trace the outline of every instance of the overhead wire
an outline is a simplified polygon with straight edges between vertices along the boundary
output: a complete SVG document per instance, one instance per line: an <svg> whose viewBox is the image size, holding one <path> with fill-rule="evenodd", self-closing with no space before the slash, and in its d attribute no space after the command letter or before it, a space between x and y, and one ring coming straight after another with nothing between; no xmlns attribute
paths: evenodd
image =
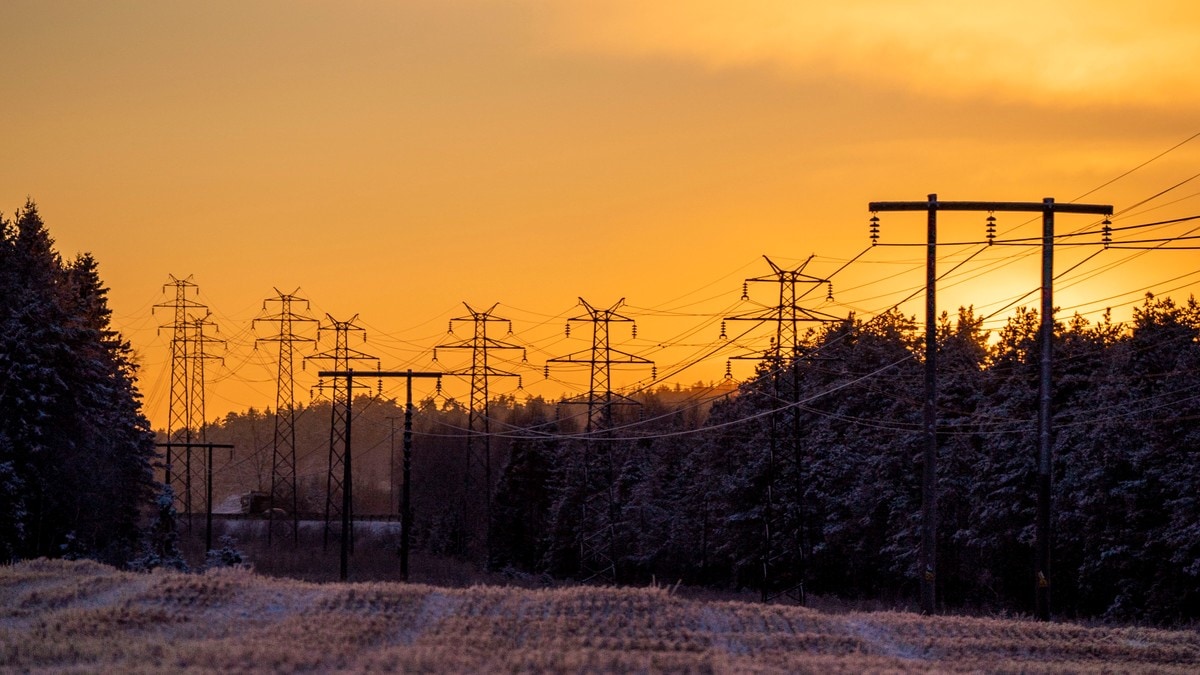
<svg viewBox="0 0 1200 675"><path fill-rule="evenodd" d="M718 296L713 296L713 298L708 298L677 307L672 307L668 309L653 310L653 308L641 308L639 309L657 311L660 316L674 315L682 317L688 316L693 317L709 318L711 320L704 325L711 325L716 320L712 316L701 313L685 313L678 311L682 308L688 308L705 302ZM1187 142L1200 135L1196 134L1182 142L1145 162L1100 186L1084 194L1084 196L1102 188L1130 174ZM1195 178L1200 176L1198 173L1197 175L1180 182L1136 203L1136 204L1123 210L1122 214L1135 208L1146 204L1169 193L1173 190L1186 184ZM690 358L679 361L678 363L695 363L702 362L704 358L703 346L697 345L701 350L694 354L694 358ZM839 272L847 267L851 264L858 261L870 247L864 250L864 251L848 261L838 270ZM1089 256L1075 265L1069 270L1059 275L1057 278L1074 270L1095 257L1096 254ZM904 300L885 311L889 311L903 304L914 297L921 290L918 288L907 296ZM965 260L954 267L957 269L970 260L981 254L981 250L973 253ZM695 291L693 291L673 299L663 305L672 304L695 293ZM556 316L546 315L540 315L548 318L542 324L550 322L556 318L561 320L563 313ZM682 335L689 335L694 334L703 328L697 327L690 332L686 331ZM703 289L710 286L720 281L716 280L699 288ZM1004 262L1004 258L998 261L988 263L989 265L994 264L1000 264ZM560 338L549 344L552 345L560 343L563 340ZM250 359L243 359L242 365L244 366ZM411 344L415 350L418 346L409 341L408 344ZM646 347L647 350L654 350L656 347ZM1143 224L1142 227L1148 227L1152 224ZM1136 226L1128 226L1124 229L1131 229ZM728 341L732 344L736 344L738 341ZM1013 257L1014 259L1022 257L1018 255ZM386 334L381 331L376 330L375 332ZM1169 222L1181 222L1179 221L1166 221ZM233 374L227 377L235 377ZM397 340L402 344L404 341ZM651 352L645 351L642 353L649 353ZM229 370L240 370L240 368ZM886 296L876 296L880 298ZM532 315L537 313L530 312ZM433 320L429 319L426 323Z"/></svg>

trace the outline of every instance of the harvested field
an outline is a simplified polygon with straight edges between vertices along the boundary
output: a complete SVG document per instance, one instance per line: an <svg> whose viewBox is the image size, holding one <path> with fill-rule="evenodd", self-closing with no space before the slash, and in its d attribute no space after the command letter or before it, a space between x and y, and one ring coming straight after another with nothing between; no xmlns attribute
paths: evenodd
<svg viewBox="0 0 1200 675"><path fill-rule="evenodd" d="M1080 625L962 617L927 618L895 612L828 614L805 608L686 600L659 588L578 588L543 590L490 587L453 589L391 583L317 584L259 576L239 569L196 575L161 572L142 574L121 572L96 563L39 560L0 568L0 667L7 671L69 670L119 672L358 670L485 672L540 671L799 672L1119 672L1192 673L1200 671L1200 632Z"/></svg>

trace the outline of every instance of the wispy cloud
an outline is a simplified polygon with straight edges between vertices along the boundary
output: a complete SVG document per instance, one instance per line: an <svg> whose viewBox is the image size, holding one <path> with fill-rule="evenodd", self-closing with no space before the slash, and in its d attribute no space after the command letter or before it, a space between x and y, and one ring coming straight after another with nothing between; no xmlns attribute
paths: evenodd
<svg viewBox="0 0 1200 675"><path fill-rule="evenodd" d="M537 2L538 12L547 22L546 40L553 48L631 58L662 58L695 62L711 68L762 67L775 69L784 76L832 75L935 96L1036 100L1070 97L1077 104L1125 99L1154 105L1200 102L1200 77L1193 65L1200 61L1200 12L1193 3L1158 0L1137 3L1085 0L1048 1L1018 0L1006 3L951 3L940 0L920 0L900 3L887 0L857 0L835 3L797 2L786 0L643 2L639 0Z"/></svg>

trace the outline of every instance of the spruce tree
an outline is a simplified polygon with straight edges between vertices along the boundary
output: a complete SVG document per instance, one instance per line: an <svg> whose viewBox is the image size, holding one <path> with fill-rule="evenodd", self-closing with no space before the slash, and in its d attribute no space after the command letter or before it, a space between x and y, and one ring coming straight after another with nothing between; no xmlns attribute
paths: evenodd
<svg viewBox="0 0 1200 675"><path fill-rule="evenodd" d="M113 562L125 561L136 545L138 509L149 501L152 485L153 436L139 406L130 347L110 328L106 295L94 259L85 255L64 264L32 200L10 220L0 218L3 240L0 246L0 361L0 481L5 484L0 530L0 553L9 558L56 556L68 550Z"/></svg>

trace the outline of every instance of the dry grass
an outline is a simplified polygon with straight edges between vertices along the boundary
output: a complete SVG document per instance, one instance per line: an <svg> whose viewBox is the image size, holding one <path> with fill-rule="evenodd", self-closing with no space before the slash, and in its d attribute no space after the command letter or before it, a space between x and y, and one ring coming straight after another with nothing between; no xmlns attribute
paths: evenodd
<svg viewBox="0 0 1200 675"><path fill-rule="evenodd" d="M1187 672L1200 672L1200 632L1086 626L978 618L926 618L904 613L824 613L804 608L682 599L661 588L581 588L538 590L498 587L448 588L393 583L321 584L260 576L244 570L225 570L200 575L123 573L95 563L38 560L0 568L0 669L7 671L73 671L92 672L370 670L481 672L555 671L782 672Z"/></svg>

